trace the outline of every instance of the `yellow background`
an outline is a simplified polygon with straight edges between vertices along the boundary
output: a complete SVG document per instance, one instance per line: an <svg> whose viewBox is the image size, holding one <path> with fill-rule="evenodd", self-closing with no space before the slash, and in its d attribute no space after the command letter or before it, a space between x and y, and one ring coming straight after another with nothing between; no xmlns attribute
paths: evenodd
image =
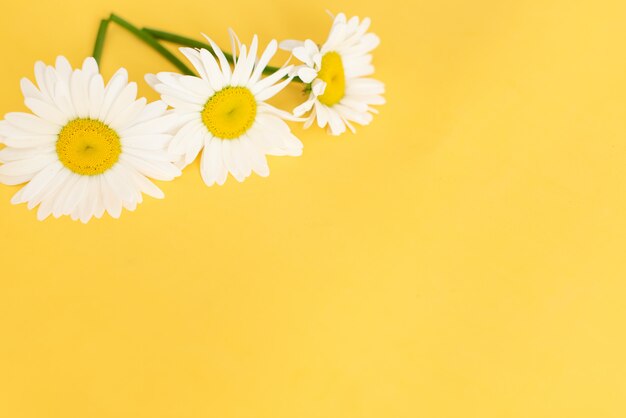
<svg viewBox="0 0 626 418"><path fill-rule="evenodd" d="M64 54L76 65L90 52L99 19L113 10L133 22L195 36L203 30L226 46L226 27L233 26L242 38L325 38L330 22L323 8L373 17L373 29L383 40L375 55L378 77L386 83L388 103L370 126L336 139L315 130L294 129L306 145L302 158L270 158L270 178L253 177L240 184L230 178L224 187L205 188L195 163L175 182L159 184L167 194L164 201L147 198L137 211L83 225L66 219L37 222L34 211L8 203L17 187L0 186L0 417L15 418L444 418L626 417L626 261L626 5L622 0L412 1L339 0L326 3L287 1L129 1L41 0L3 3L0 30L0 113L25 110L18 84L21 76L33 77L33 63ZM145 96L156 98L142 80L143 73L173 68L117 26L111 26L102 67L108 77L120 65L126 66ZM301 98L294 85L277 102L290 109Z"/></svg>

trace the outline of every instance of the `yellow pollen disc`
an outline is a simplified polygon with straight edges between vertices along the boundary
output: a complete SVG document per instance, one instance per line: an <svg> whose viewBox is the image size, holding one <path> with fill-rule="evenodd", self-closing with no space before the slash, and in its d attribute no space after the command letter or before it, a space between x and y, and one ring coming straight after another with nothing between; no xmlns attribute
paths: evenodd
<svg viewBox="0 0 626 418"><path fill-rule="evenodd" d="M326 82L326 87L323 94L317 98L322 103L328 106L332 106L340 102L345 94L345 78L344 69L341 56L336 52L327 52L322 58L321 68L318 74L318 78Z"/></svg>
<svg viewBox="0 0 626 418"><path fill-rule="evenodd" d="M119 136L115 131L101 121L83 118L79 118L68 122L59 133L56 145L56 151L59 159L63 165L75 173L83 175L96 175L104 173L117 162L121 153L121 145Z"/></svg>
<svg viewBox="0 0 626 418"><path fill-rule="evenodd" d="M255 120L257 112L257 103L255 98L251 91L245 87L227 87L217 92L207 101L201 114L203 122L211 134L222 139L234 139L239 137L251 127Z"/></svg>

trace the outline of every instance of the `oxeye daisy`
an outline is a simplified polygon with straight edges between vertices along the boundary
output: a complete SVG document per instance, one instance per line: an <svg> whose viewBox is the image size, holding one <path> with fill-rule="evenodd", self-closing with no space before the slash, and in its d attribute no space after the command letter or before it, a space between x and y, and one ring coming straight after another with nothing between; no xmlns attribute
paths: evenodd
<svg viewBox="0 0 626 418"><path fill-rule="evenodd" d="M346 131L346 127L354 132L353 122L364 126L371 122L373 113L378 113L371 105L384 105L384 83L368 77L374 72L371 51L379 45L379 39L374 33L367 33L371 19L354 17L348 20L342 12L335 17L326 42L319 47L312 40L298 41L289 40L281 42L280 48L293 52L291 53L304 64L294 68L294 72L303 82L308 83L307 90L310 94L306 101L294 109L294 116L308 115L304 127L308 127L316 120L320 128L327 127L330 134L339 135Z"/></svg>
<svg viewBox="0 0 626 418"><path fill-rule="evenodd" d="M277 42L272 40L257 60L258 39L255 34L249 49L239 41L232 32L234 65L232 69L221 49L206 34L215 56L205 49L181 48L182 52L198 72L199 77L166 72L146 76L146 80L161 96L162 100L172 107L181 124L169 147L170 153L183 155L185 165L191 163L202 150L200 169L203 180L209 186L215 183L222 185L226 180L228 173L241 182L254 171L261 176L270 175L265 155L280 155L299 156L302 152L302 143L291 132L284 120L293 120L293 116L265 102L282 90L293 79L288 76L293 67L283 67L267 77L262 78L263 71L277 51ZM239 48L238 57L236 43Z"/></svg>
<svg viewBox="0 0 626 418"><path fill-rule="evenodd" d="M172 136L166 132L172 128L173 121L165 103L159 101L148 104L145 98L137 99L137 84L129 81L126 69L119 69L106 85L94 58L87 58L80 69L72 69L66 58L59 56L55 66L46 66L42 61L35 64L36 85L27 78L22 79L21 86L26 105L33 113L8 113L0 124L0 142L7 146L0 151L0 182L9 185L28 183L13 196L11 203L27 203L30 210L39 204L37 218L43 220L51 214L55 217L70 215L72 219L86 222L94 216L100 218L106 210L113 218L119 217L122 209L134 210L142 200L142 193L158 198L163 198L163 192L148 179L171 180L181 173L172 162L174 158L166 151Z"/></svg>

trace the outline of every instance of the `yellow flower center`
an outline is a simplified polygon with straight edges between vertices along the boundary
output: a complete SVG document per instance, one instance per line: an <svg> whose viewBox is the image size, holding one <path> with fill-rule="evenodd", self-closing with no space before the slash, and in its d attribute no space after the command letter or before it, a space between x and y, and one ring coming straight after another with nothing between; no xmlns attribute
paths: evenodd
<svg viewBox="0 0 626 418"><path fill-rule="evenodd" d="M345 94L345 78L344 69L341 56L336 52L327 52L322 58L321 68L318 74L318 78L326 82L326 87L323 94L317 98L322 103L328 106L332 106L340 102Z"/></svg>
<svg viewBox="0 0 626 418"><path fill-rule="evenodd" d="M257 112L257 103L255 98L251 91L245 87L231 87L229 86L217 92L207 101L201 114L203 122L211 134L222 139L234 139L239 137L251 127L255 120Z"/></svg>
<svg viewBox="0 0 626 418"><path fill-rule="evenodd" d="M112 129L101 121L83 118L78 118L67 123L60 131L56 144L56 151L59 159L63 165L75 173L83 175L96 175L104 173L117 162L121 153L121 143L118 134Z"/></svg>

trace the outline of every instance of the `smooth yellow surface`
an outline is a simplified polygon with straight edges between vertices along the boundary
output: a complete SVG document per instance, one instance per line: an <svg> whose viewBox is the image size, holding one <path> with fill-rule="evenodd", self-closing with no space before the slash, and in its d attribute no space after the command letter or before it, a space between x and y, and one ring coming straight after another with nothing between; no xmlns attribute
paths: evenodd
<svg viewBox="0 0 626 418"><path fill-rule="evenodd" d="M621 0L580 1L552 0L402 1L342 0L327 3L287 1L57 1L3 2L1 26L0 113L24 110L18 79L32 75L34 61L66 54L75 65L90 53L99 18L114 10L131 21L195 36L202 30L227 46L226 27L233 26L244 40L258 32L262 39L311 37L322 41L330 24L323 8L371 17L382 42L375 55L377 77L386 82L388 103L371 125L354 134L332 139L318 130L295 130L306 145L302 158L270 158L270 178L253 177L240 184L230 178L224 187L204 187L196 162L175 182L159 184L167 194L163 202L148 198L135 212L83 225L66 219L37 222L35 212L8 203L17 187L0 186L0 418L49 418L605 418L626 416L626 4ZM120 64L127 67L145 96L157 98L142 80L143 73L173 68L122 30L112 26L104 57L104 72L109 77ZM277 101L290 109L302 98L295 86Z"/></svg>

